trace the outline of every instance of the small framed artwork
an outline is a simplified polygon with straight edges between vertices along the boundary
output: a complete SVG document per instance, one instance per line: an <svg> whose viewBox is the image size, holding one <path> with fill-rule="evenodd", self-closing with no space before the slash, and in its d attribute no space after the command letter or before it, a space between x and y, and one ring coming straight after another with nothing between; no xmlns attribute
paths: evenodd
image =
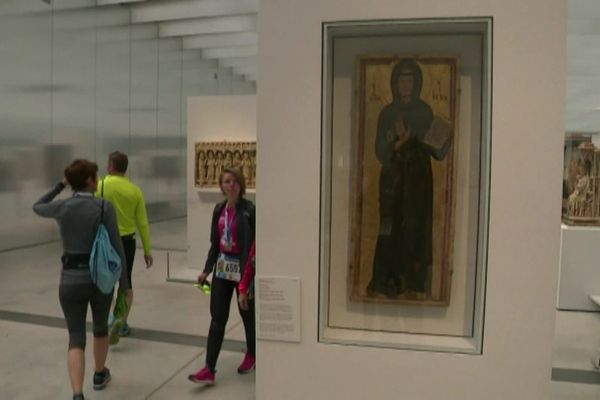
<svg viewBox="0 0 600 400"><path fill-rule="evenodd" d="M218 142L201 142L195 143L195 167L194 176L195 188L214 190L219 188L219 177L224 168L238 168L242 173L246 181L246 187L250 189L255 188L256 180L256 142L245 142L222 141Z"/></svg>

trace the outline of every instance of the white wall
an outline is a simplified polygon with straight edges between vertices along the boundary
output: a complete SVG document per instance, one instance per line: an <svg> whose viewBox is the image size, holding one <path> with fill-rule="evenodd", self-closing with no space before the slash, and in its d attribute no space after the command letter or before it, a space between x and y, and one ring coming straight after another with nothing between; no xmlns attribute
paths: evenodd
<svg viewBox="0 0 600 400"><path fill-rule="evenodd" d="M187 147L187 198L188 262L188 266L193 269L203 269L210 243L210 228L212 212L215 204L223 199L222 193L208 193L199 191L194 185L194 171L195 151L194 143L202 141L256 141L256 95L241 95L239 96L213 96L189 97L187 107L188 124ZM247 194L247 198L254 201L254 194Z"/></svg>
<svg viewBox="0 0 600 400"><path fill-rule="evenodd" d="M446 0L347 0L342 3L334 0L289 1L263 0L260 7L259 48L258 139L262 145L258 154L258 174L260 182L257 242L260 259L259 274L298 276L302 281L302 323L300 344L261 341L258 345L257 399L390 399L509 399L546 400L549 395L554 314L560 235L560 177L562 169L563 125L565 78L565 3L561 0ZM493 106L489 251L483 355L479 356L318 344L319 207L321 92L321 25L323 21L404 18L452 17L494 16L493 65Z"/></svg>

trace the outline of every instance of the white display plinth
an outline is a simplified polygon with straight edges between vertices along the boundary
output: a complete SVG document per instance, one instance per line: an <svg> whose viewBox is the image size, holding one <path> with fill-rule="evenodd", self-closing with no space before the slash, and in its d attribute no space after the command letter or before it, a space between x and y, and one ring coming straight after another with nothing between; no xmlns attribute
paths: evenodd
<svg viewBox="0 0 600 400"><path fill-rule="evenodd" d="M561 231L561 245L560 276L558 296L558 308L562 310L600 311L599 307L590 296L600 296L600 227L572 226L562 224Z"/></svg>

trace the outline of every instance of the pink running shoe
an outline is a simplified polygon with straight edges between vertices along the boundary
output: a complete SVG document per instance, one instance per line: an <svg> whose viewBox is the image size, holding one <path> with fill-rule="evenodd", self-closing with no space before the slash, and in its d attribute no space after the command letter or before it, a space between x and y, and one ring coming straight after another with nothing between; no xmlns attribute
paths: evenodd
<svg viewBox="0 0 600 400"><path fill-rule="evenodd" d="M256 361L255 356L251 355L248 353L246 353L244 359L238 368L238 373L241 374L245 374L253 371L255 368Z"/></svg>
<svg viewBox="0 0 600 400"><path fill-rule="evenodd" d="M204 367L194 374L188 376L188 379L194 383L210 385L214 385L215 381L215 373L211 372L208 367Z"/></svg>

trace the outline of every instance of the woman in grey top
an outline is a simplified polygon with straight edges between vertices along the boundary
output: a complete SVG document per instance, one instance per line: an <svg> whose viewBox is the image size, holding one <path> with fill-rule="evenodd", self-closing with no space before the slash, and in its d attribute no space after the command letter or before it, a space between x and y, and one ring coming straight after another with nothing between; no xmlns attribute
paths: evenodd
<svg viewBox="0 0 600 400"><path fill-rule="evenodd" d="M84 369L84 352L86 341L86 332L85 327L88 302L91 306L93 321L95 372L93 380L95 390L103 389L110 379L110 373L105 364L109 345L107 321L113 294L103 294L92 282L88 264L93 243L100 220L102 200L94 197L97 185L97 164L83 159L76 159L64 171L65 178L35 203L33 207L34 212L43 217L57 219L63 243L62 269L59 290L59 297L69 333L68 369L75 400L84 399L82 392ZM125 266L125 258L119 234L115 211L110 202L104 201L104 223L109 233L111 243L118 252ZM68 184L74 189L72 197L62 200L52 201ZM130 288L127 273L122 273L120 281L121 288Z"/></svg>

